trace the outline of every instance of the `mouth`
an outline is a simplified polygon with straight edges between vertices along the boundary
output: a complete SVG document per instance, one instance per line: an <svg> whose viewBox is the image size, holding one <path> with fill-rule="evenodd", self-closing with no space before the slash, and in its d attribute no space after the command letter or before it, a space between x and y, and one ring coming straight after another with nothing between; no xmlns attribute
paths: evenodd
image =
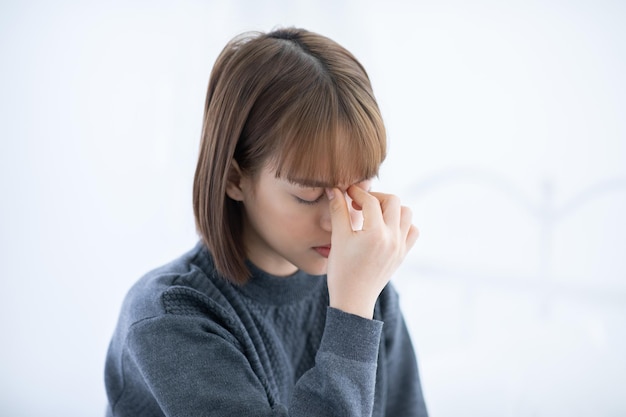
<svg viewBox="0 0 626 417"><path fill-rule="evenodd" d="M328 258L329 255L331 250L331 246L329 243L328 245L313 247L314 250L320 255L325 258Z"/></svg>

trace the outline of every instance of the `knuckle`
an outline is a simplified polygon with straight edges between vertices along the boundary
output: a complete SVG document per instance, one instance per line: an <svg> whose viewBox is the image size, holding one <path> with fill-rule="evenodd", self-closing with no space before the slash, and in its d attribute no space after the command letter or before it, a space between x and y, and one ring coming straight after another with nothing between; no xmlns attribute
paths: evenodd
<svg viewBox="0 0 626 417"><path fill-rule="evenodd" d="M385 211L397 212L401 212L401 207L400 198L394 195L388 195L381 201L382 207L383 207Z"/></svg>
<svg viewBox="0 0 626 417"><path fill-rule="evenodd" d="M395 205L400 206L400 199L398 196L389 194L391 195L388 195L387 199L390 203Z"/></svg>
<svg viewBox="0 0 626 417"><path fill-rule="evenodd" d="M401 209L401 218L406 221L409 222L410 222L413 216L413 212L412 211L409 207L405 206L402 206Z"/></svg>

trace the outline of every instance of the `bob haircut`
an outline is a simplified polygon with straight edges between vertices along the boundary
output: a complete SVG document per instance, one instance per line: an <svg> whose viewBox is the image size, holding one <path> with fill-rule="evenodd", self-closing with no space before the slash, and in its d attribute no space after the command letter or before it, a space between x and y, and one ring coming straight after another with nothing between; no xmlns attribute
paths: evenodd
<svg viewBox="0 0 626 417"><path fill-rule="evenodd" d="M271 166L276 176L299 184L331 187L341 184L351 184L377 175L379 167L386 155L386 135L384 125L366 71L351 53L329 38L302 29L290 28L265 33L245 33L229 42L218 57L211 73L206 99L199 156L193 187L193 206L197 230L213 257L218 273L235 284L245 284L250 276L242 233L243 215L241 203L230 199L225 192L236 162L242 174L254 177L263 167Z"/></svg>

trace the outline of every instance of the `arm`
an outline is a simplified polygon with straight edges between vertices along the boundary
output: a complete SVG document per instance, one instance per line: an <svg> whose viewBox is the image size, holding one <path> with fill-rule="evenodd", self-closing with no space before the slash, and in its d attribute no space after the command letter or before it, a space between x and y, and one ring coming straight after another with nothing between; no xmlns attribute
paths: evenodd
<svg viewBox="0 0 626 417"><path fill-rule="evenodd" d="M271 399L262 374L258 373L259 364L251 362L248 353L230 333L206 318L195 316L166 315L144 320L133 326L124 345L125 355L124 374L126 379L141 379L138 385L147 387L141 394L146 398L137 398L137 392L129 385L113 406L113 415L124 415L125 410L137 410L141 402L148 403L156 410L152 415L177 416L246 416L252 413L256 416L358 416L371 414L379 343L382 329L382 322L368 320L330 308L327 313L327 322L314 367L304 374L296 383L291 404L284 404L278 399Z"/></svg>
<svg viewBox="0 0 626 417"><path fill-rule="evenodd" d="M348 206L337 189L327 189L332 223L332 248L328 265L328 281L330 305L348 312L367 318L372 318L377 300L382 300L382 319L385 323L385 341L381 353L381 376L378 396L387 416L427 416L420 385L415 356L407 330L400 312L396 293L388 283L393 274L415 242L419 234L417 228L411 224L411 210L401 205L399 199L392 195L380 193L369 193L353 185L346 190L352 201L352 207L363 212L363 226L361 230L353 230L349 221Z"/></svg>
<svg viewBox="0 0 626 417"><path fill-rule="evenodd" d="M316 365L297 382L291 409L295 415L312 416L371 416L373 407L379 342L383 323L375 320L369 320L329 307L325 331L316 358Z"/></svg>

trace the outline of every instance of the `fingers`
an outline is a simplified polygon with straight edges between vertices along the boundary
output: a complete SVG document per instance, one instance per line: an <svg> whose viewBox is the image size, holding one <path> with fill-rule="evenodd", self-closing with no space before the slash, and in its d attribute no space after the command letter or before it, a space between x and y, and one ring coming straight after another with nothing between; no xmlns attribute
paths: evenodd
<svg viewBox="0 0 626 417"><path fill-rule="evenodd" d="M362 230L370 230L383 224L384 222L382 211L381 201L372 193L367 192L361 188L356 186L352 186L347 189L347 193L353 201L353 207L356 205L361 208L363 215L363 226Z"/></svg>
<svg viewBox="0 0 626 417"><path fill-rule="evenodd" d="M372 193L380 202L384 220L386 224L394 226L400 226L400 222L402 217L402 209L405 208L401 206L400 200L397 196L389 194L377 193Z"/></svg>
<svg viewBox="0 0 626 417"><path fill-rule="evenodd" d="M353 206L358 205L363 211L364 222L363 227L365 231L369 227L374 227L378 225L382 222L389 226L396 227L400 227L403 218L408 218L408 223L403 229L405 236L411 221L411 211L406 207L402 206L399 198L394 195L375 192L367 192L360 188L352 186L347 190L348 194L353 200Z"/></svg>
<svg viewBox="0 0 626 417"><path fill-rule="evenodd" d="M410 208L405 206L401 206L400 199L394 195L375 192L367 192L359 187L352 186L347 191L353 201L352 205L362 209L364 219L363 226L363 230L373 227L381 221L388 226L400 228L400 238L405 242L407 251L414 245L419 235L419 230L412 223L412 212Z"/></svg>
<svg viewBox="0 0 626 417"><path fill-rule="evenodd" d="M403 205L400 209L400 225L399 225L403 236L407 235L412 224L412 212L410 208Z"/></svg>
<svg viewBox="0 0 626 417"><path fill-rule="evenodd" d="M413 246L416 242L419 236L419 231L417 227L413 225L411 225L407 235L406 244L406 252L408 252Z"/></svg>
<svg viewBox="0 0 626 417"><path fill-rule="evenodd" d="M412 224L412 213L411 209L405 206L402 206L401 211L401 220L400 227L402 232L402 236L405 238L406 252L407 252L411 249L417 240L419 236L419 231L417 227Z"/></svg>
<svg viewBox="0 0 626 417"><path fill-rule="evenodd" d="M419 230L412 223L412 212L410 208L405 206L401 206L400 199L394 195L375 192L368 192L357 186L352 186L347 189L348 194L352 200L352 206L358 210L362 210L363 214L363 230L370 230L375 227L385 224L389 227L400 229L400 239L405 243L407 251L414 245L419 235ZM346 228L344 219L349 219L349 213L347 205L343 198L335 198L336 202L336 210L341 210L335 215L337 226L346 231ZM342 195L338 189L333 189L334 196L341 197ZM331 200L331 218L333 209ZM335 230L335 223L333 223L333 230Z"/></svg>
<svg viewBox="0 0 626 417"><path fill-rule="evenodd" d="M340 190L336 188L327 188L326 191L329 202L332 232L334 236L336 232L339 235L344 235L352 232L352 229L349 210L347 206L347 203Z"/></svg>

